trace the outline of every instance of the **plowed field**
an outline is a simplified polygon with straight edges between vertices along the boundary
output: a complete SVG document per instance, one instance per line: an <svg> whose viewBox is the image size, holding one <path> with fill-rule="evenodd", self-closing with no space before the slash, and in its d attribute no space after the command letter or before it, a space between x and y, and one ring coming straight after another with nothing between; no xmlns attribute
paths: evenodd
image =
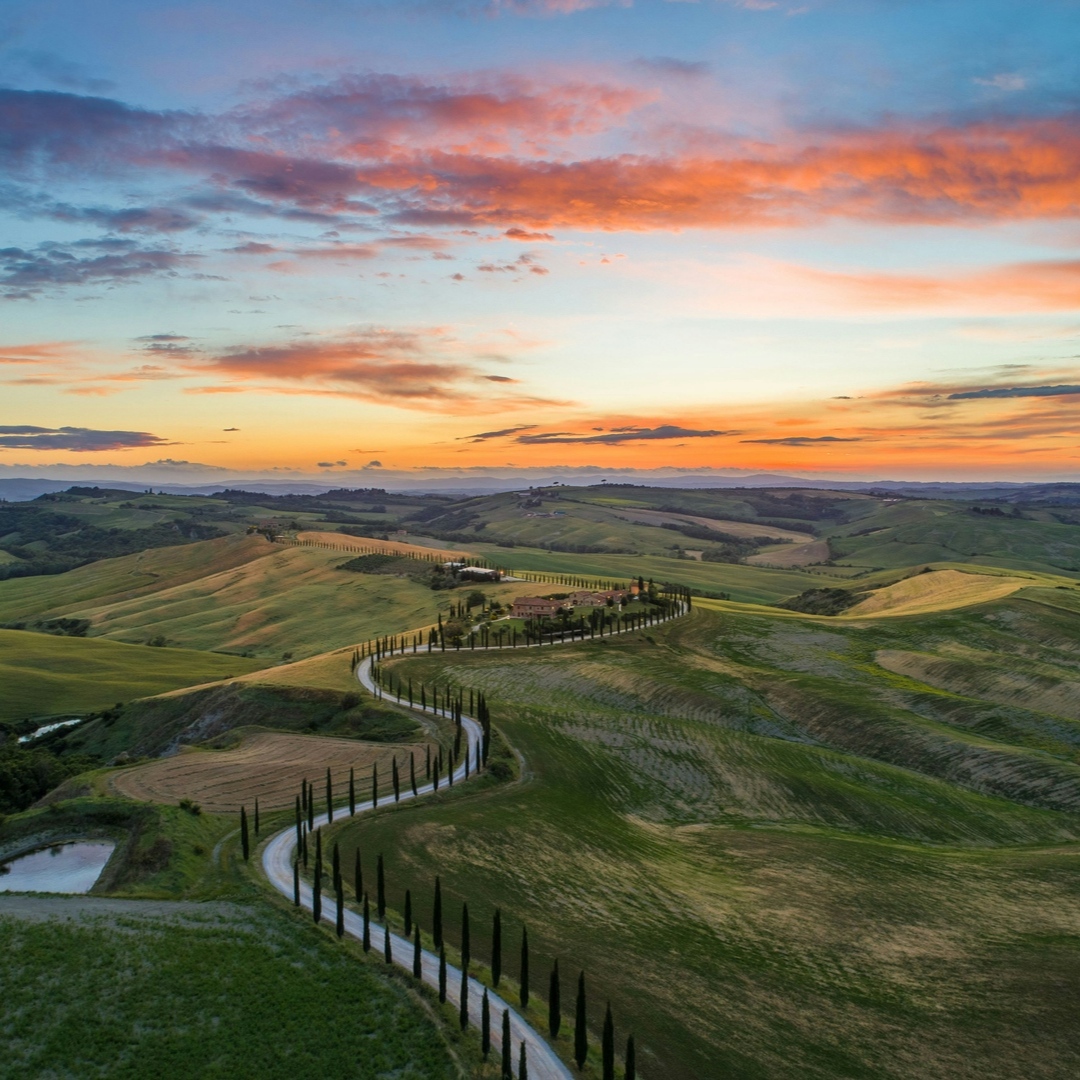
<svg viewBox="0 0 1080 1080"><path fill-rule="evenodd" d="M112 775L110 785L117 793L136 800L175 804L188 797L210 813L237 812L242 805L252 808L256 796L264 809L280 809L292 804L304 777L313 783L320 803L325 797L325 770L331 767L336 803L347 798L348 769L355 769L358 801L371 799L371 766L377 762L383 790L388 792L392 759L395 755L402 768L403 786L408 784L408 754L416 754L418 775L422 775L424 748L422 744L402 745L364 743L356 740L257 731L246 737L238 748L225 750L188 749L173 757L157 760Z"/></svg>

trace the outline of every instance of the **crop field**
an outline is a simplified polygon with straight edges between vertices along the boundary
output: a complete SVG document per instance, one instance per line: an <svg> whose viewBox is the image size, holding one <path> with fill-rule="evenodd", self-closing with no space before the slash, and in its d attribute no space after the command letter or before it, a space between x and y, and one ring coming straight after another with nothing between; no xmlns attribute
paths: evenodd
<svg viewBox="0 0 1080 1080"><path fill-rule="evenodd" d="M116 703L254 671L263 665L258 661L189 650L153 648L123 644L106 640L62 637L24 631L0 630L0 682L5 690L0 697L0 721L104 709Z"/></svg>
<svg viewBox="0 0 1080 1080"><path fill-rule="evenodd" d="M20 898L0 898L0 948L4 957L4 1076L15 1080L59 1076L158 1077L197 1080L211 1076L292 1079L300 1075L447 1080L460 1074L435 1026L401 983L389 981L311 926L254 897L247 903L120 903L72 897L35 901L31 912ZM327 1002L332 1002L348 1022L327 1021Z"/></svg>
<svg viewBox="0 0 1080 1080"><path fill-rule="evenodd" d="M396 633L433 623L440 606L445 610L451 600L414 581L390 575L355 574L338 569L349 558L346 552L272 545L260 537L233 537L102 561L55 577L0 581L0 615L11 621L66 617L90 620L89 634L136 644L163 637L168 645L190 649L215 650L274 659L309 656L385 634Z"/></svg>
<svg viewBox="0 0 1080 1080"><path fill-rule="evenodd" d="M325 798L325 773L329 767L335 780L335 803L340 805L347 795L348 769L355 769L358 800L370 802L372 766L377 765L382 779L381 790L388 791L392 758L396 758L407 785L409 756L414 754L419 768L423 770L424 744L376 744L347 739L261 731L247 731L237 747L222 750L188 749L176 755L111 773L108 782L111 792L136 800L175 805L189 798L211 813L236 813L242 805L251 809L257 797L262 809L287 809L293 805L303 777L313 782L320 801Z"/></svg>
<svg viewBox="0 0 1080 1080"><path fill-rule="evenodd" d="M604 1001L611 999L620 1032L637 1032L641 1073L648 1077L845 1077L1072 1078L1080 1067L1080 1034L1070 1018L1080 1006L1080 720L1017 691L1020 683L1056 689L1058 709L1080 689L1080 616L1017 594L972 607L898 619L844 621L705 611L645 634L520 656L466 654L395 661L401 671L485 688L498 726L523 753L529 771L523 783L471 794L465 787L437 806L406 806L343 825L345 844L387 853L390 895L413 892L415 913L428 925L433 874L442 875L445 906L467 900L473 917L473 952L485 959L487 922L498 905L513 944L522 921L529 929L534 987L557 956L565 972L588 971L597 1030ZM874 663L887 650L931 653L955 664L935 686ZM978 671L993 656L1013 681L1006 703L976 696Z"/></svg>
<svg viewBox="0 0 1080 1080"><path fill-rule="evenodd" d="M946 569L913 576L874 591L844 614L850 617L881 615L901 615L924 614L983 603L1005 597L1033 583L1030 579L1000 575L994 576Z"/></svg>

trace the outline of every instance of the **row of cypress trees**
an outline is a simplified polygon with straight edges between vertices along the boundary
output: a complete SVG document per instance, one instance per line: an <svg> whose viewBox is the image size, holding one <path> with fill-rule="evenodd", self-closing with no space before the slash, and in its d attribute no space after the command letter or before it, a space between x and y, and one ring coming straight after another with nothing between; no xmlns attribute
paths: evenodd
<svg viewBox="0 0 1080 1080"><path fill-rule="evenodd" d="M385 656L403 655L410 652L416 654L425 644L429 653L438 647L441 652L447 650L441 611L438 615L437 626L429 629L426 636L420 631L398 635L388 635L368 641L353 650L350 656L350 670L355 670L363 660L370 656L378 662ZM637 626L649 625L678 612L678 605L682 605L688 612L692 606L692 594L688 587L677 584L666 584L660 589L661 598L672 606L658 619L642 615L633 617ZM566 584L578 579L566 579L558 583ZM502 640L500 636L498 647L502 647ZM474 637L470 644L475 647ZM579 631L584 636L584 628Z"/></svg>

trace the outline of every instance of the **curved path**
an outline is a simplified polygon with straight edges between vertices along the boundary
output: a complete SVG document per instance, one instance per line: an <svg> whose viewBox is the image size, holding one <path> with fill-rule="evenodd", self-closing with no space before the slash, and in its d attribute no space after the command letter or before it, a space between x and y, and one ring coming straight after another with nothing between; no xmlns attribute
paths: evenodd
<svg viewBox="0 0 1080 1080"><path fill-rule="evenodd" d="M491 1013L491 1042L496 1057L502 1051L502 1015L504 1010L509 1010L513 1061L516 1072L520 1044L524 1042L528 1049L529 1075L535 1080L572 1080L573 1074L559 1058L545 1039L522 1018L518 1012L490 988L472 977L468 979L468 1007L470 1024L478 1029L481 1024L482 995L487 988ZM296 828L291 826L269 839L263 851L262 864L269 881L286 897L293 899L293 859L296 846ZM466 775L464 761L467 756L474 761L483 736L481 726L474 718L462 714L462 728L467 740L467 750L453 775L454 783L463 782L476 772ZM413 941L392 932L390 936L393 963L411 973L414 950ZM427 950L422 950L422 981L433 988L438 988L439 956ZM380 692L371 675L373 656L362 659L355 672L360 683L376 697ZM447 964L447 1001L454 1003L460 1002L462 972ZM363 934L362 917L347 908L344 913L345 932L361 941ZM372 948L381 951L384 943L384 925L371 921ZM400 801L429 794L435 787L429 782L417 786L417 796L407 787L400 792ZM300 885L300 904L308 910L312 909L312 888L302 879ZM660 622L670 621L688 612L686 605L679 602L674 613ZM328 912L334 912L336 901L323 897L323 909ZM326 813L315 817L316 826L331 824ZM586 639L539 643L546 645L572 644ZM450 718L448 710L429 708L431 712ZM639 627L617 631L613 636L649 628ZM355 809L357 814L373 809L368 803ZM498 645L469 651L500 651ZM335 814L340 821L342 810ZM400 655L411 655L406 649Z"/></svg>
<svg viewBox="0 0 1080 1080"><path fill-rule="evenodd" d="M572 1072L558 1057L545 1039L493 990L487 987L491 1012L491 1040L496 1059L502 1048L502 1012L509 1009L514 1068L516 1072L520 1042L527 1044L529 1075L536 1080L571 1080ZM269 881L286 897L293 899L293 857L296 845L296 828L291 826L269 839L263 851L262 864ZM414 951L413 941L392 932L390 937L393 962L411 974ZM479 1030L481 1023L481 1006L485 985L470 976L468 983L470 1024ZM439 956L427 950L422 951L422 981L433 988L438 986ZM482 735L480 724L472 717L462 716L462 727L467 739L468 752L474 760ZM447 1001L457 1004L460 1000L462 972L447 964ZM344 919L346 933L362 941L363 925L361 916L346 908ZM371 676L371 657L357 666L357 677L363 686L374 693L376 688ZM384 926L371 921L372 950L383 951ZM301 879L300 888L301 906L312 909L312 888ZM465 782L464 760L454 772L454 783ZM418 797L433 792L433 784L429 782L417 787ZM335 899L323 896L324 911L335 912ZM316 827L330 823L326 813L315 816ZM414 797L411 790L405 789L399 794L402 801ZM369 803L356 808L357 815L372 808ZM335 815L339 821L343 813L339 809Z"/></svg>

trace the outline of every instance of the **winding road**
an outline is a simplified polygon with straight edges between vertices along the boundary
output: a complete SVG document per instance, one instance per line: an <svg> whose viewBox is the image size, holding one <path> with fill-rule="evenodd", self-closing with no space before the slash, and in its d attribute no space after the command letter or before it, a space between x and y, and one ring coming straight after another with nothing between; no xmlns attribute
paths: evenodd
<svg viewBox="0 0 1080 1080"><path fill-rule="evenodd" d="M496 1057L502 1052L502 1010L509 1010L514 1067L516 1072L520 1043L526 1043L530 1078L537 1080L571 1080L572 1072L558 1057L544 1038L527 1023L512 1006L487 987L491 1012L491 1041ZM263 850L262 866L272 885L291 900L293 896L293 858L296 846L296 830L291 826L270 839ZM412 940L391 932L390 937L393 962L411 974L414 950ZM485 985L470 976L468 983L470 1024L479 1030L481 1023L481 1006ZM427 950L422 951L422 981L433 988L438 988L439 956ZM462 716L462 726L468 742L468 750L474 760L482 735L480 724L472 717ZM457 1004L460 1000L462 972L447 964L447 1001ZM345 932L361 941L363 934L362 917L346 908L344 920ZM369 656L357 667L357 677L366 690L375 691ZM372 949L382 952L384 939L384 926L371 921ZM312 909L312 888L301 879L300 890L301 906ZM454 784L467 780L463 762L454 772ZM432 782L417 786L417 795L422 796L434 790ZM335 901L323 894L324 912L333 913ZM326 813L315 816L316 827L330 824ZM404 787L400 796L402 801L413 798L412 791ZM356 806L357 814L373 809L369 801L364 807ZM340 809L335 816L341 820Z"/></svg>
<svg viewBox="0 0 1080 1080"><path fill-rule="evenodd" d="M483 992L487 988L491 1013L491 1040L496 1058L502 1051L502 1017L504 1009L509 1012L513 1063L516 1072L520 1043L526 1043L530 1078L534 1080L572 1080L573 1075L547 1042L512 1006L484 984L470 977L468 981L468 1008L470 1025L480 1029ZM293 859L297 841L295 827L291 826L269 839L263 851L262 866L271 884L286 897L293 899ZM466 775L464 759L475 760L482 737L482 729L477 719L462 715L462 728L467 740L467 752L453 774L454 783L464 782L476 773ZM411 974L414 951L413 941L392 932L390 936L392 961ZM439 956L427 950L422 950L422 981L437 989L439 977ZM447 1001L457 1004L460 1000L462 971L447 964ZM376 696L378 691L371 674L373 658L369 656L360 662L356 670L358 681ZM344 915L345 932L361 941L363 936L363 917L346 908ZM382 951L384 942L384 925L371 921L372 948ZM417 796L405 786L400 793L401 801L431 793L435 786L429 782L417 786ZM302 879L300 885L300 903L307 911L312 909L312 888ZM335 911L335 900L323 894L323 908L328 914ZM680 602L668 621L688 612L688 608ZM331 824L326 813L315 817L315 827ZM356 814L372 810L371 803L356 807ZM429 709L448 718L449 711ZM571 641L544 643L552 645L575 643ZM469 651L496 651L496 646L483 650ZM632 633L631 628L616 633ZM341 819L340 808L335 815Z"/></svg>

